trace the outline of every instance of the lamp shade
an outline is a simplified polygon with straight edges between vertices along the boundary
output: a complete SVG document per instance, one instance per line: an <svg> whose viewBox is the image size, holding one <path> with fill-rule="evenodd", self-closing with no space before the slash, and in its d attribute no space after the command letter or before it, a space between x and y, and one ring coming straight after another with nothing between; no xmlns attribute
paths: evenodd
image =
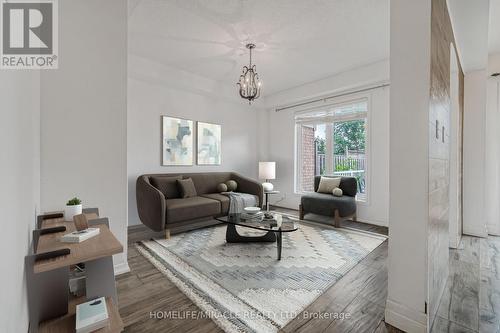
<svg viewBox="0 0 500 333"><path fill-rule="evenodd" d="M276 167L276 163L274 162L259 162L259 178L268 180L269 179L274 179L276 178L275 173Z"/></svg>

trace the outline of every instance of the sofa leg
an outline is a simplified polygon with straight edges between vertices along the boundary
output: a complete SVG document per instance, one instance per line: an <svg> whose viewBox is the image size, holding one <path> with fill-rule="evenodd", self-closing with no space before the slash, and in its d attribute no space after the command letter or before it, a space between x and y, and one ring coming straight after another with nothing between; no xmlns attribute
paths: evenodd
<svg viewBox="0 0 500 333"><path fill-rule="evenodd" d="M302 204L300 204L299 207L299 219L302 220L304 219L304 212Z"/></svg>
<svg viewBox="0 0 500 333"><path fill-rule="evenodd" d="M165 229L165 239L168 239L166 240L170 239L171 236L170 231L169 229Z"/></svg>
<svg viewBox="0 0 500 333"><path fill-rule="evenodd" d="M354 213L352 217L352 221L357 222L357 213Z"/></svg>
<svg viewBox="0 0 500 333"><path fill-rule="evenodd" d="M341 223L341 218L339 212L339 211L337 208L334 213L334 226L337 228L339 228Z"/></svg>

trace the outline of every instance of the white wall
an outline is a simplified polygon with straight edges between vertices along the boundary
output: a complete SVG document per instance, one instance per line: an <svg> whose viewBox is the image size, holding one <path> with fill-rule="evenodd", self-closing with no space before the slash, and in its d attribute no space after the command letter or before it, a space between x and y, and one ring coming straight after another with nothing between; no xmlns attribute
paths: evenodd
<svg viewBox="0 0 500 333"><path fill-rule="evenodd" d="M124 253L114 257L115 272L126 270L127 228L126 136L127 52L127 2L119 0L100 1L96 0L67 0L59 2L59 69L41 72L41 182L42 209L46 211L61 210L68 199L74 196L80 197L85 207L99 207L100 215L110 217L110 228L124 246Z"/></svg>
<svg viewBox="0 0 500 333"><path fill-rule="evenodd" d="M297 209L300 202L300 194L294 193L295 133L294 113L299 109L291 109L275 112L276 107L295 103L345 90L349 90L389 81L389 61L381 61L332 76L328 78L265 97L266 110L259 120L260 128L259 136L268 138L267 144L260 145L260 158L277 162L277 178L273 182L275 189L280 190L281 194L270 199L272 203L285 207ZM371 90L367 93L370 97L371 103L369 113L369 182L368 186L369 196L368 203L358 203L358 218L363 221L388 226L389 167L389 87Z"/></svg>
<svg viewBox="0 0 500 333"><path fill-rule="evenodd" d="M487 232L485 220L485 179L481 176L485 174L485 130L487 94L487 70L477 70L465 73L464 100L464 144L463 148L464 160L463 164L464 172L463 180L464 192L463 196L464 200L463 215L463 233L469 235L483 237L487 237Z"/></svg>
<svg viewBox="0 0 500 333"><path fill-rule="evenodd" d="M487 81L487 99L485 141L485 176L487 180L487 185L485 188L485 215L488 232L490 234L500 236L500 210L499 206L500 198L500 102L500 77L489 77ZM500 72L500 54L490 56L489 62L488 74Z"/></svg>
<svg viewBox="0 0 500 333"><path fill-rule="evenodd" d="M390 181L389 226L388 293L385 315L385 321L407 332L425 332L427 328L427 317L424 311L427 298L427 228L429 217L429 115L431 23L431 0L416 1L410 0L391 1L391 54L390 75L391 85L390 108Z"/></svg>
<svg viewBox="0 0 500 333"><path fill-rule="evenodd" d="M24 256L28 254L31 241L31 233L34 228L36 216L39 211L40 191L40 157L39 153L40 137L40 109L39 105L40 91L40 77L38 71L4 70L0 74L0 149L2 156L0 169L3 176L0 188L0 213L2 218L1 225L0 260L4 269L0 277L0 293L2 297L0 308L0 332L26 332L28 328L28 316L26 286L24 267Z"/></svg>
<svg viewBox="0 0 500 333"><path fill-rule="evenodd" d="M128 109L128 171L129 193L128 203L129 217L129 226L141 223L137 213L135 187L136 179L140 174L151 173L198 172L213 171L234 171L253 178L257 177L257 151L258 135L257 120L259 112L258 102L249 106L247 102L238 97L236 87L227 87L220 83L166 66L152 60L134 55L134 49L129 49ZM218 166L197 166L194 161L194 166L161 166L161 115L222 124L222 164ZM141 54L147 53L147 50L141 50Z"/></svg>

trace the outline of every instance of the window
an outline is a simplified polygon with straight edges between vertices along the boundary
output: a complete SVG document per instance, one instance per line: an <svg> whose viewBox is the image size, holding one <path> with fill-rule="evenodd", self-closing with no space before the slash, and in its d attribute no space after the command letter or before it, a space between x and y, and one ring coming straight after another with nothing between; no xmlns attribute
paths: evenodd
<svg viewBox="0 0 500 333"><path fill-rule="evenodd" d="M295 120L297 131L296 192L309 192L314 191L314 176L321 175L351 176L356 178L358 182L358 200L366 201L367 195L367 132L368 98L347 103L337 104L296 113Z"/></svg>

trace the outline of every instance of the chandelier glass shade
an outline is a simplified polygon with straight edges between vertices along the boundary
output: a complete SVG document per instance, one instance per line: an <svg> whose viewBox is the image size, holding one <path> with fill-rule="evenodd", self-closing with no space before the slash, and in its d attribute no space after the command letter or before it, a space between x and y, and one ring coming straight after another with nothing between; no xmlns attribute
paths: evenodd
<svg viewBox="0 0 500 333"><path fill-rule="evenodd" d="M246 46L249 50L249 66L244 66L241 74L239 78L238 84L240 97L248 100L250 105L253 100L254 100L260 97L261 89L262 84L256 71L256 66L252 64L252 51L256 46L253 44L247 44Z"/></svg>

